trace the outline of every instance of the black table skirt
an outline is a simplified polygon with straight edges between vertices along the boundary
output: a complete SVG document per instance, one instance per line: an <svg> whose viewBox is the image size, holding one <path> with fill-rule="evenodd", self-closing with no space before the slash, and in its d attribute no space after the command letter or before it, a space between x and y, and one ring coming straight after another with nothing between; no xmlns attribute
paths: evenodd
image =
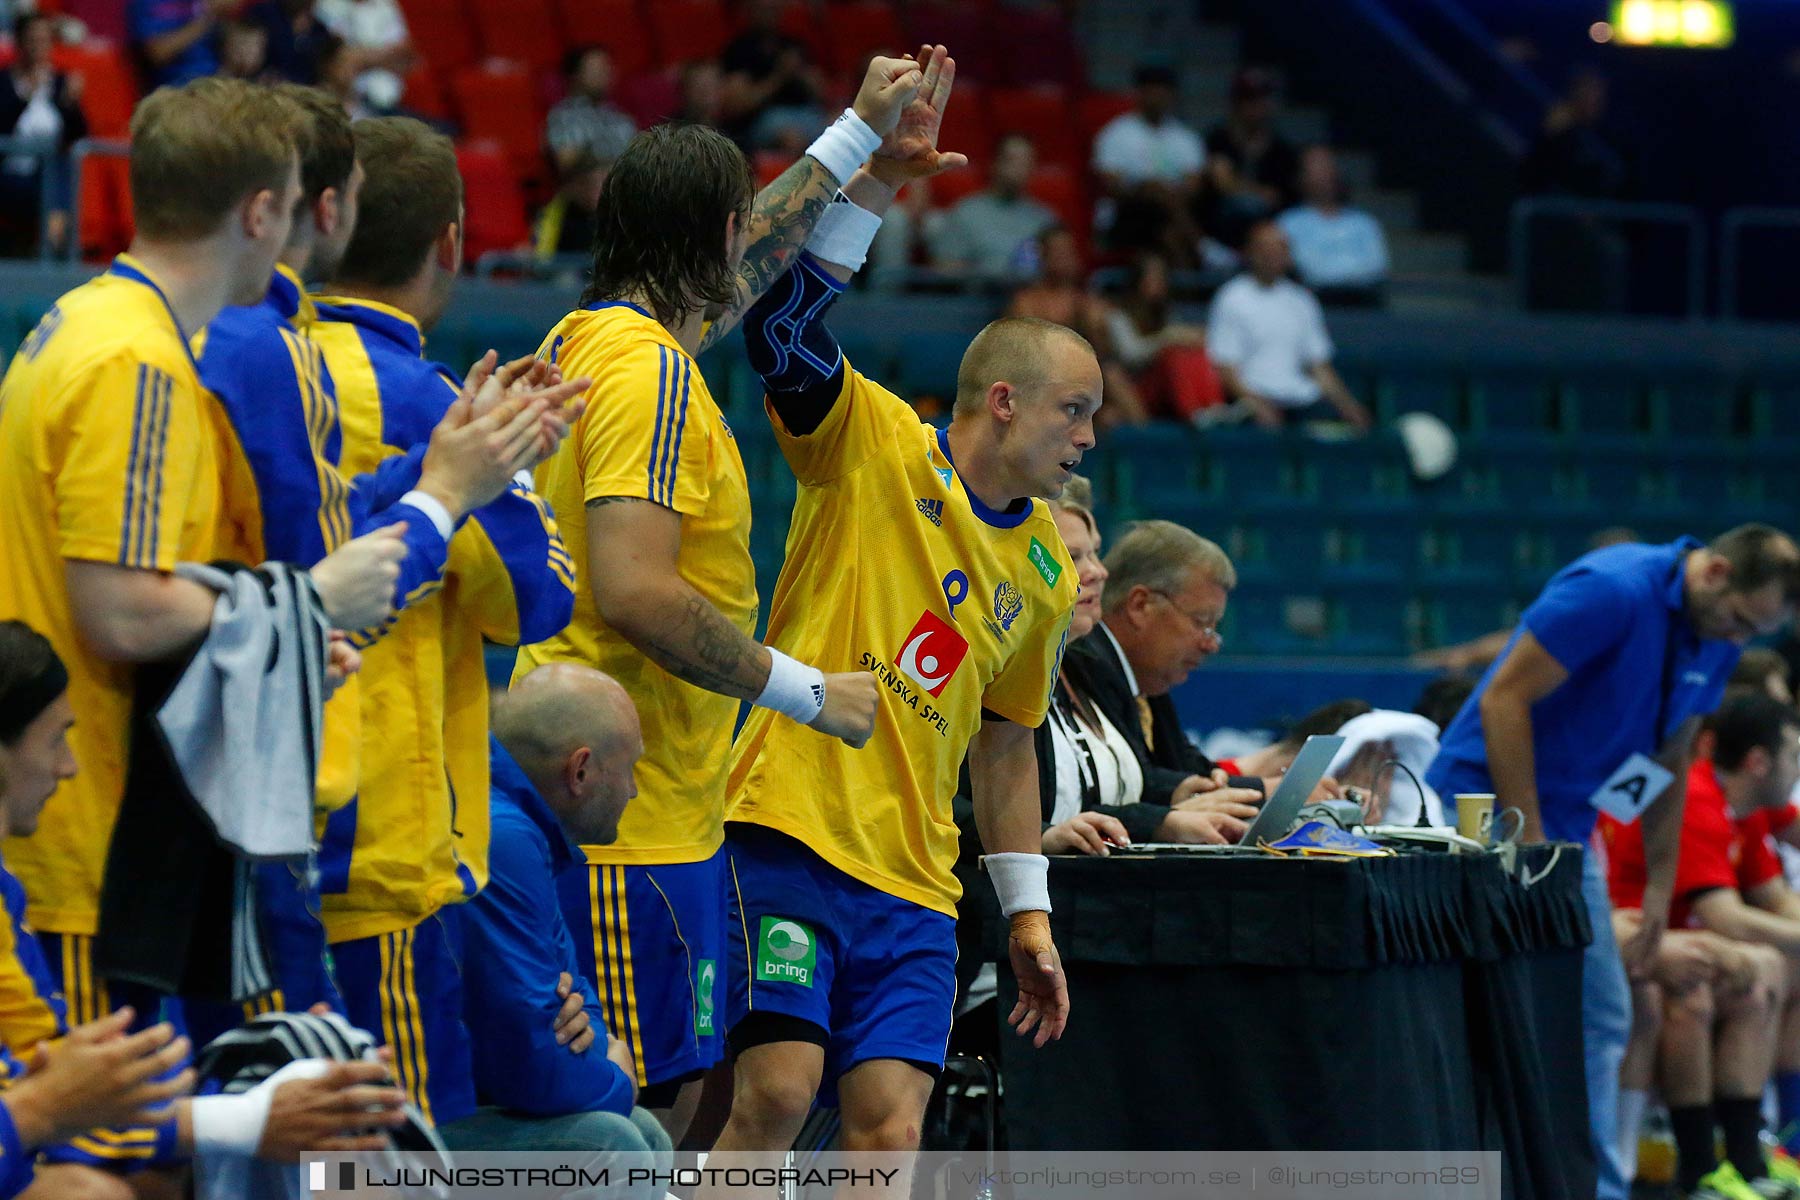
<svg viewBox="0 0 1800 1200"><path fill-rule="evenodd" d="M1568 845L1525 850L1525 868L1544 877L1528 890L1506 875L1493 857L1422 854L1367 860L1232 858L1053 858L1050 876L1054 931L1069 980L1073 1012L1064 1038L1041 1051L1002 1030L1008 1136L1013 1149L1261 1150L1502 1150L1508 1196L1545 1200L1594 1194L1580 1035L1580 962L1591 932L1580 890L1581 851ZM988 895L989 950L1001 958L1003 926ZM1009 1012L1017 993L1009 971L1001 966L999 1010Z"/></svg>

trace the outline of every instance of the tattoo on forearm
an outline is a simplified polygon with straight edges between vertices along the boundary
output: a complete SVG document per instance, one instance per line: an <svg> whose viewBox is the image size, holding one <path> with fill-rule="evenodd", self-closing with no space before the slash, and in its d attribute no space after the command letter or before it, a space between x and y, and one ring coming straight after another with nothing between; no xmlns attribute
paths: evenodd
<svg viewBox="0 0 1800 1200"><path fill-rule="evenodd" d="M707 690L744 699L756 696L761 686L743 678L744 668L754 661L755 643L699 595L690 595L660 637L651 638L648 644L660 666L684 681Z"/></svg>
<svg viewBox="0 0 1800 1200"><path fill-rule="evenodd" d="M835 194L838 185L832 175L815 159L805 155L757 195L748 225L749 241L738 275L736 294L711 325L696 352L703 352L734 328L743 315L792 264Z"/></svg>

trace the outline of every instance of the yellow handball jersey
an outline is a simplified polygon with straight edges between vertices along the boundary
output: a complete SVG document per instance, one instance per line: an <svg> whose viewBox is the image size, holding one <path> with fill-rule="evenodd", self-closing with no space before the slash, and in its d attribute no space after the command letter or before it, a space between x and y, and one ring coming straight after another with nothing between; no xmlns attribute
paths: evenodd
<svg viewBox="0 0 1800 1200"><path fill-rule="evenodd" d="M79 718L69 737L80 774L58 787L33 838L7 840L4 859L27 888L32 925L45 932L93 935L104 866L124 787L135 667L99 658L79 635L65 581L65 559L167 572L180 561L260 560L260 528L229 502L238 467L228 459L235 438L215 402L202 386L187 340L161 290L136 261L122 255L108 272L62 296L19 348L0 387L0 521L6 561L0 572L0 619L19 619L49 638L69 669L69 699Z"/></svg>
<svg viewBox="0 0 1800 1200"><path fill-rule="evenodd" d="M1034 728L1045 718L1076 593L1075 572L1046 504L1035 500L1016 514L988 510L960 482L945 438L890 392L846 366L843 388L824 422L811 435L793 437L772 410L778 441L801 484L771 609L767 642L827 673L870 670L885 687L872 740L859 751L765 709L753 708L734 749L726 819L765 825L802 841L830 864L884 892L953 916L960 889L952 873L959 836L951 813L961 765L986 710Z"/></svg>
<svg viewBox="0 0 1800 1200"><path fill-rule="evenodd" d="M731 737L740 701L685 683L653 662L602 621L588 580L607 565L588 561L587 502L617 495L653 501L681 514L681 543L677 566L682 577L740 629L753 636L757 612L754 569L749 550L750 506L745 470L734 437L692 359L663 326L635 305L613 302L570 313L548 336L539 355L559 364L565 377L592 377L587 409L561 449L535 473L536 489L551 505L580 579L573 618L562 634L521 651L514 679L547 662L576 660L615 676L636 703L646 749L635 774L640 793L627 809L613 845L586 848L591 861L621 864L681 863L706 859L722 844L722 816Z"/></svg>

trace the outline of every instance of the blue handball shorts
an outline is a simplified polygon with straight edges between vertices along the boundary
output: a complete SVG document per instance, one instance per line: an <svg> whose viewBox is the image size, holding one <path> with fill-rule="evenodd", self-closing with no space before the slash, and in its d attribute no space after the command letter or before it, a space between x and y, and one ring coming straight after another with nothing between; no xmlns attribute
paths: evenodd
<svg viewBox="0 0 1800 1200"><path fill-rule="evenodd" d="M903 1060L933 1075L941 1071L954 1016L956 944L954 918L879 890L830 865L801 842L766 828L734 822L726 828L729 876L726 1026L734 1053L759 1040L731 1034L749 1015L772 1012L814 1025L826 1056L819 1103L835 1105L837 1080L859 1063L884 1058Z"/></svg>
<svg viewBox="0 0 1800 1200"><path fill-rule="evenodd" d="M641 1107L670 1107L681 1084L698 1078L723 1057L723 1038L715 1007L722 954L725 902L722 848L705 860L681 864L623 865L589 861L582 870L568 869L558 877L559 900L586 983L593 987L611 1033L627 1043L637 1065Z"/></svg>

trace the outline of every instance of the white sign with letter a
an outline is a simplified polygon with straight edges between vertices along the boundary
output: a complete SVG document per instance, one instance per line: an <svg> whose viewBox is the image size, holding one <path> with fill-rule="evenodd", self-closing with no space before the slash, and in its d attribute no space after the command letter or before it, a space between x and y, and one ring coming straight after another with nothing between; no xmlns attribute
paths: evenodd
<svg viewBox="0 0 1800 1200"><path fill-rule="evenodd" d="M1589 804L1623 824L1630 824L1638 820L1644 810L1657 799L1674 779L1673 773L1648 756L1637 752L1619 766L1590 798Z"/></svg>

